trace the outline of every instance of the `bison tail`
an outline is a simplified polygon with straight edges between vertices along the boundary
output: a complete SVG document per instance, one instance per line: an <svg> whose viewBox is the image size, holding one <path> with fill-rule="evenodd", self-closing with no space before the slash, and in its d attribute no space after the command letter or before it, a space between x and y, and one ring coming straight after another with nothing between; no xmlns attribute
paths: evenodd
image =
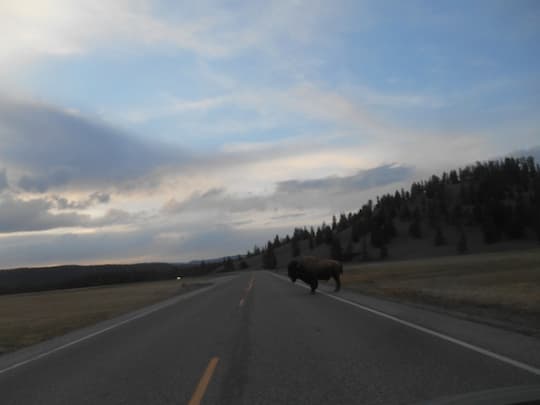
<svg viewBox="0 0 540 405"><path fill-rule="evenodd" d="M343 265L344 264L340 263L340 268L339 266L340 274L343 274Z"/></svg>

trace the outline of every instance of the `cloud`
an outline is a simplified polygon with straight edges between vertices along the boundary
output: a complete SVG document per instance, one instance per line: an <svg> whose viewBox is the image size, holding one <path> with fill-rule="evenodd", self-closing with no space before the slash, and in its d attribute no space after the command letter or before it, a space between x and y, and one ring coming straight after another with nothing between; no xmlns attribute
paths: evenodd
<svg viewBox="0 0 540 405"><path fill-rule="evenodd" d="M268 208L270 201L263 197L259 196L238 196L228 195L224 188L214 188L202 193L196 192L186 199L180 202L173 199L170 200L163 206L162 211L166 214L173 214L191 211L212 210L223 210L229 212L243 212L253 210L264 210Z"/></svg>
<svg viewBox="0 0 540 405"><path fill-rule="evenodd" d="M82 233L46 234L5 235L1 238L0 249L0 268L39 265L51 265L72 263L81 264L89 264L119 262L125 263L154 261L169 262L187 261L195 259L218 257L245 252L256 244L261 245L268 239L268 235L290 231L287 227L271 227L264 229L241 229L228 225L201 225L187 233L177 231L182 225L176 222L173 228L170 224L161 228L155 227L148 228L142 227L130 230L104 230L98 233Z"/></svg>
<svg viewBox="0 0 540 405"><path fill-rule="evenodd" d="M43 193L52 187L56 187L65 185L71 180L73 180L69 171L65 169L59 169L53 170L47 175L22 175L17 184L23 190L32 192Z"/></svg>
<svg viewBox="0 0 540 405"><path fill-rule="evenodd" d="M0 46L0 71L17 68L22 64L30 63L39 58L77 55L91 51L99 47L136 45L144 47L163 45L191 52L203 58L223 58L246 49L255 49L274 53L285 44L304 44L316 41L322 26L330 27L337 14L344 14L342 7L334 7L321 1L310 1L308 6L303 2L292 2L285 0L269 2L252 2L233 4L211 1L167 4L166 12L155 2L148 0L131 1L127 0L96 0L89 2L82 0L19 0L0 3L0 36L10 39Z"/></svg>
<svg viewBox="0 0 540 405"><path fill-rule="evenodd" d="M104 204L109 203L111 197L109 193L101 192L95 192L91 194L85 199L74 201L68 200L67 198L54 195L50 198L54 203L56 209L62 210L65 209L73 209L78 210L85 209L97 204Z"/></svg>
<svg viewBox="0 0 540 405"><path fill-rule="evenodd" d="M0 170L0 192L9 188L9 185L7 179L6 169L5 168Z"/></svg>
<svg viewBox="0 0 540 405"><path fill-rule="evenodd" d="M134 225L141 221L145 219L145 214L141 212L142 213L131 213L122 209L112 208L107 211L102 217L94 218L90 221L88 221L88 226L97 227L126 224L130 225Z"/></svg>
<svg viewBox="0 0 540 405"><path fill-rule="evenodd" d="M112 2L100 0L90 2L73 0L23 0L15 2L0 2L0 35L11 38L0 46L0 64L23 62L30 62L39 57L61 56L81 54L101 45L115 43L151 45L158 43L168 43L180 48L211 56L223 55L227 50L226 46L204 39L204 34L217 24L217 19L200 16L188 16L174 23L154 15L150 1L136 1L120 0Z"/></svg>
<svg viewBox="0 0 540 405"><path fill-rule="evenodd" d="M287 219L292 218L296 218L305 216L305 213L303 212L299 212L301 213L295 213L279 215L270 217L270 219L274 221L279 220Z"/></svg>
<svg viewBox="0 0 540 405"><path fill-rule="evenodd" d="M180 99L173 96L168 97L161 107L152 106L145 109L135 109L119 116L129 122L141 122L165 117L178 116L189 121L193 113L208 114L221 109L232 110L238 113L248 111L256 114L257 123L236 121L227 116L219 119L226 126L225 128L205 127L203 123L196 127L211 133L222 132L228 133L241 132L256 129L267 129L289 124L291 120L304 119L319 122L329 122L340 126L367 129L381 133L391 128L366 107L371 104L382 104L396 106L400 101L412 105L421 105L426 103L427 96L398 95L382 94L372 89L365 91L369 103L348 96L339 91L323 87L319 84L307 81L303 81L291 86L279 88L261 87L254 89L238 83L232 91L216 96L191 100Z"/></svg>
<svg viewBox="0 0 540 405"><path fill-rule="evenodd" d="M413 173L413 169L409 166L387 165L384 165L370 169L358 171L355 175L340 177L336 176L309 180L289 180L278 183L276 193L301 193L307 191L318 191L328 193L339 193L348 192L356 190L364 190L382 186L405 180L410 179Z"/></svg>
<svg viewBox="0 0 540 405"><path fill-rule="evenodd" d="M244 195L228 193L225 188L213 188L202 193L197 191L181 202L171 198L162 208L162 212L167 215L172 215L197 211L205 211L210 210L233 213L240 213L254 211L263 211L274 212L280 210L305 210L331 206L328 200L340 201L360 192L410 180L414 173L413 168L408 166L390 165L383 165L372 169L362 170L351 176L335 176L306 180L290 180L278 182L273 193L266 195ZM283 219L303 215L297 212L274 215L270 219ZM335 199L337 195L342 195L339 199ZM345 209L344 205L338 209Z"/></svg>
<svg viewBox="0 0 540 405"><path fill-rule="evenodd" d="M61 235L53 234L32 234L3 236L0 246L0 253L1 259L0 268L5 268L25 266L71 264L85 264L119 262L131 262L150 261L152 245L152 234L138 231L126 231L122 232L104 231L97 233L74 233L67 232ZM151 260L155 261L157 256L153 256Z"/></svg>
<svg viewBox="0 0 540 405"><path fill-rule="evenodd" d="M92 194L88 199L77 202L55 197L49 198L41 198L25 199L19 198L10 193L2 193L0 197L0 234L4 233L46 231L61 228L97 228L123 224L133 225L145 219L145 215L141 212L137 213L131 213L121 209L113 208L108 210L104 215L95 217L74 211L57 213L55 210L84 209L96 203L102 203L107 201L108 195L97 193Z"/></svg>
<svg viewBox="0 0 540 405"><path fill-rule="evenodd" d="M26 231L38 231L56 228L80 226L88 222L90 218L89 216L72 213L51 214L50 210L52 205L48 200L40 199L23 200L15 198L10 195L2 195L0 198L0 233L4 233Z"/></svg>
<svg viewBox="0 0 540 405"><path fill-rule="evenodd" d="M42 193L52 188L58 188L69 185L75 188L84 188L100 186L128 184L132 182L141 182L159 168L169 165L179 166L188 160L187 154L180 150L156 144L151 144L129 135L102 122L71 113L43 103L10 99L0 96L0 159L9 167L21 174L16 184L25 191Z"/></svg>

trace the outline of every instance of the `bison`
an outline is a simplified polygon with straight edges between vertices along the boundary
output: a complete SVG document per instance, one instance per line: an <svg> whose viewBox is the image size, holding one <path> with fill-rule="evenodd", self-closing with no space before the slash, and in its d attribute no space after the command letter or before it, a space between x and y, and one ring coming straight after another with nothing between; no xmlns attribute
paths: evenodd
<svg viewBox="0 0 540 405"><path fill-rule="evenodd" d="M288 275L293 283L298 279L302 280L311 287L311 293L314 294L318 286L318 280L328 280L332 277L336 283L335 291L339 291L341 286L340 276L343 272L342 264L338 261L308 256L292 259L288 266Z"/></svg>

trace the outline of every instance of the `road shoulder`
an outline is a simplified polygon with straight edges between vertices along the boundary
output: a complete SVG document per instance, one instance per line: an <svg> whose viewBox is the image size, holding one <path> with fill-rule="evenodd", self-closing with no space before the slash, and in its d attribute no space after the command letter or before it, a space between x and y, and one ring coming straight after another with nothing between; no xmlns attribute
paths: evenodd
<svg viewBox="0 0 540 405"><path fill-rule="evenodd" d="M400 303L366 295L343 288L340 292L334 294L332 283L320 283L319 288L320 292L363 306L410 323L490 351L536 368L540 368L540 339L471 320L458 318L447 314L413 306L406 303ZM283 275L272 271L272 275L290 283L289 279Z"/></svg>

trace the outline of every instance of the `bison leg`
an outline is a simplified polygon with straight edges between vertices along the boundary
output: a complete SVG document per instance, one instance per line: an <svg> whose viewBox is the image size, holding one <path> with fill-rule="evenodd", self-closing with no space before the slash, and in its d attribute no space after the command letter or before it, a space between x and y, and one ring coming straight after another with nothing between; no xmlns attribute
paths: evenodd
<svg viewBox="0 0 540 405"><path fill-rule="evenodd" d="M341 275L337 274L335 276L334 274L335 283L336 281L336 286L334 291L336 292L340 290L341 287L340 276Z"/></svg>
<svg viewBox="0 0 540 405"><path fill-rule="evenodd" d="M311 294L314 294L316 289L317 289L318 285L318 283L317 279L316 279L312 281L311 286Z"/></svg>

